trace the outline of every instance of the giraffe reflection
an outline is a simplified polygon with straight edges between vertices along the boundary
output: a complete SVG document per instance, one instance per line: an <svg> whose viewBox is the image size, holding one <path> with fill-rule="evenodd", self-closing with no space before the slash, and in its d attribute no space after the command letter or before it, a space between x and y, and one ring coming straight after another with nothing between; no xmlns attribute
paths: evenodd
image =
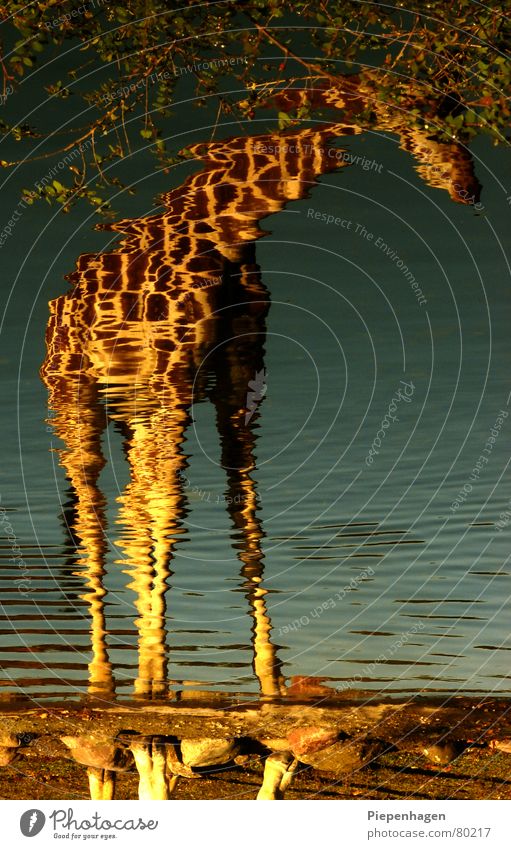
<svg viewBox="0 0 511 849"><path fill-rule="evenodd" d="M227 508L233 525L242 578L252 617L253 664L262 697L272 698L283 693L283 681L271 633L263 583L262 526L258 516L256 487L252 474L255 467L255 425L259 412L247 416L247 394L251 381L264 370L265 319L270 302L255 262L254 240L262 234L257 220L284 207L286 202L305 196L319 175L339 167L326 142L332 135L351 134L357 130L339 125L327 129L286 134L287 146L281 136L262 136L258 140L240 139L194 147L193 153L203 156L204 168L177 189L162 196L165 212L108 226L124 235L118 247L99 255L82 255L70 277L71 291L52 302L42 376L49 390L54 432L64 443L59 457L75 495L72 534L78 543L76 564L84 578L91 619L92 659L89 665L89 695L111 699L115 691L113 671L108 658L104 598L106 516L98 479L105 462L101 447L102 433L111 421L121 430L131 478L118 499L120 534L116 542L136 600L138 640L138 674L134 684L135 697L145 700L168 695L166 595L174 550L185 531L187 458L184 447L192 403L209 398L215 407L221 446L221 462L227 476ZM141 795L168 798L174 783L175 757L170 768L161 743L134 739L131 748L141 776ZM97 755L90 765L91 792L99 799L112 794L112 759L103 765L104 783Z"/></svg>
<svg viewBox="0 0 511 849"><path fill-rule="evenodd" d="M412 155L414 167L423 181L432 187L446 191L454 202L481 208L479 202L482 187L475 174L472 157L466 145L454 139L448 142L437 141L432 130L437 125L436 116L438 105L433 99L428 105L426 95L420 95L415 84L411 81L408 93L401 106L391 105L381 98L380 87L382 83L381 69L366 69L361 73L339 78L339 84L333 87L328 80L316 79L313 87L306 89L285 89L274 97L277 106L286 110L303 106L323 109L328 108L341 113L343 118L361 126L399 136L399 148ZM422 127L410 120L410 112L431 115ZM361 167L372 170L375 165L380 174L381 163L364 161ZM365 157L353 157L353 161L365 160ZM446 95L446 109L449 100ZM390 87L393 82L389 76Z"/></svg>

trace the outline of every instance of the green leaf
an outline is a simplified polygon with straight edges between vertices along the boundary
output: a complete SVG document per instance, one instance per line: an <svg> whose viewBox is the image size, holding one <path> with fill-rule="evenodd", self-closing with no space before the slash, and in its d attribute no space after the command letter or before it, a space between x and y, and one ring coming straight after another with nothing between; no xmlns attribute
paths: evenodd
<svg viewBox="0 0 511 849"><path fill-rule="evenodd" d="M284 112L278 112L278 125L281 130L286 128L292 125L293 121L291 117L286 113Z"/></svg>

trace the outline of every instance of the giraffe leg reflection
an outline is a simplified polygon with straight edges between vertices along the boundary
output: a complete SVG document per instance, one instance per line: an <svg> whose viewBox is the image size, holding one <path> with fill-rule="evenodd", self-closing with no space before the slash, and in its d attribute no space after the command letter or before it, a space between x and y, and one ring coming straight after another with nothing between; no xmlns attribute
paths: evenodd
<svg viewBox="0 0 511 849"><path fill-rule="evenodd" d="M131 767L133 762L131 754L114 739L89 737L84 735L75 737L69 736L64 736L60 738L64 744L70 751L71 758L76 762L86 767L89 782L90 796L91 800L110 800L114 798L115 786L115 773L119 771L128 771Z"/></svg>
<svg viewBox="0 0 511 849"><path fill-rule="evenodd" d="M88 767L87 771L89 783L90 796L91 800L113 800L115 795L115 772L95 767Z"/></svg>
<svg viewBox="0 0 511 849"><path fill-rule="evenodd" d="M297 759L289 752L278 752L271 755L266 759L263 779L263 783L257 796L257 800L276 800L283 799L286 791L290 785L297 767L298 763Z"/></svg>
<svg viewBox="0 0 511 849"><path fill-rule="evenodd" d="M178 781L178 776L174 775L170 777L167 770L167 755L165 743L159 738L141 738L132 742L130 747L133 754L137 770L139 774L139 800L168 800L175 789Z"/></svg>

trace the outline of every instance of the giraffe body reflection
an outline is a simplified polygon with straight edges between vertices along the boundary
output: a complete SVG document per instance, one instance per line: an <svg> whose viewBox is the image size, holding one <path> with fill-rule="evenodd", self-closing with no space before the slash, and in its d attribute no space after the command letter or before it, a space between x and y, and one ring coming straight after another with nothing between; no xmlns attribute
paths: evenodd
<svg viewBox="0 0 511 849"><path fill-rule="evenodd" d="M255 427L263 402L247 406L247 396L257 376L264 373L264 346L270 298L255 261L255 241L263 234L258 221L294 200L305 197L320 175L348 164L331 153L330 139L360 131L350 123L253 138L240 138L194 146L188 150L202 159L203 169L160 198L164 212L142 218L120 221L107 227L123 236L111 251L79 256L69 291L51 303L47 337L47 356L40 372L49 390L53 429L65 446L58 452L72 491L71 534L77 545L76 570L83 577L91 624L91 660L89 664L89 695L106 703L115 697L115 674L109 658L105 608L106 506L98 481L105 462L101 447L102 434L111 422L122 432L130 479L118 499L118 562L128 577L137 613L138 671L133 687L135 698L145 701L170 697L167 645L167 597L174 553L186 531L186 435L194 402L209 400L214 406L227 485L226 505L234 531L243 587L250 608L254 669L262 699L276 699L286 691L271 631L263 579L262 530L255 479ZM179 775L193 775L167 740L134 739L129 747L140 776L139 798L170 798ZM260 798L279 798L290 784L297 760L287 752L268 757ZM114 790L114 769L110 758L84 757L94 798L112 798Z"/></svg>

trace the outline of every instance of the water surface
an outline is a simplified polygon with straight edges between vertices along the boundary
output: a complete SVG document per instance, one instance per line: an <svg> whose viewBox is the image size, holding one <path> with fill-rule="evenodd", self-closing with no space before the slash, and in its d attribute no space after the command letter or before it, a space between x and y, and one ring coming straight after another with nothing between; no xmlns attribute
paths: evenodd
<svg viewBox="0 0 511 849"><path fill-rule="evenodd" d="M153 699L217 691L245 697L285 695L294 676L321 677L331 688L389 693L509 693L507 606L509 590L509 526L498 516L509 507L508 264L503 154L478 141L468 166L466 152L451 145L417 154L421 144L383 122L379 133L336 128L337 146L348 153L336 158L322 132L263 136L266 146L301 141L301 152L253 152L261 137L196 150L195 174L217 175L220 186L235 182L238 192L220 191L215 215L200 178L178 167L157 190L171 192L155 210L153 181L144 184L136 202L149 214L135 218L131 207L115 232L92 233L91 222L59 217L38 237L46 212L33 211L1 252L13 288L4 323L4 447L1 644L2 691L42 699L89 697ZM79 330L72 295L53 310L66 332L50 330L51 366L43 343L49 303L79 284L92 310ZM475 173L483 184L480 207L458 201L460 180L477 191ZM175 289L182 334L155 289ZM117 294L115 311L94 291L98 279ZM51 403L38 373L44 358ZM129 276L134 293L121 299Z"/></svg>

